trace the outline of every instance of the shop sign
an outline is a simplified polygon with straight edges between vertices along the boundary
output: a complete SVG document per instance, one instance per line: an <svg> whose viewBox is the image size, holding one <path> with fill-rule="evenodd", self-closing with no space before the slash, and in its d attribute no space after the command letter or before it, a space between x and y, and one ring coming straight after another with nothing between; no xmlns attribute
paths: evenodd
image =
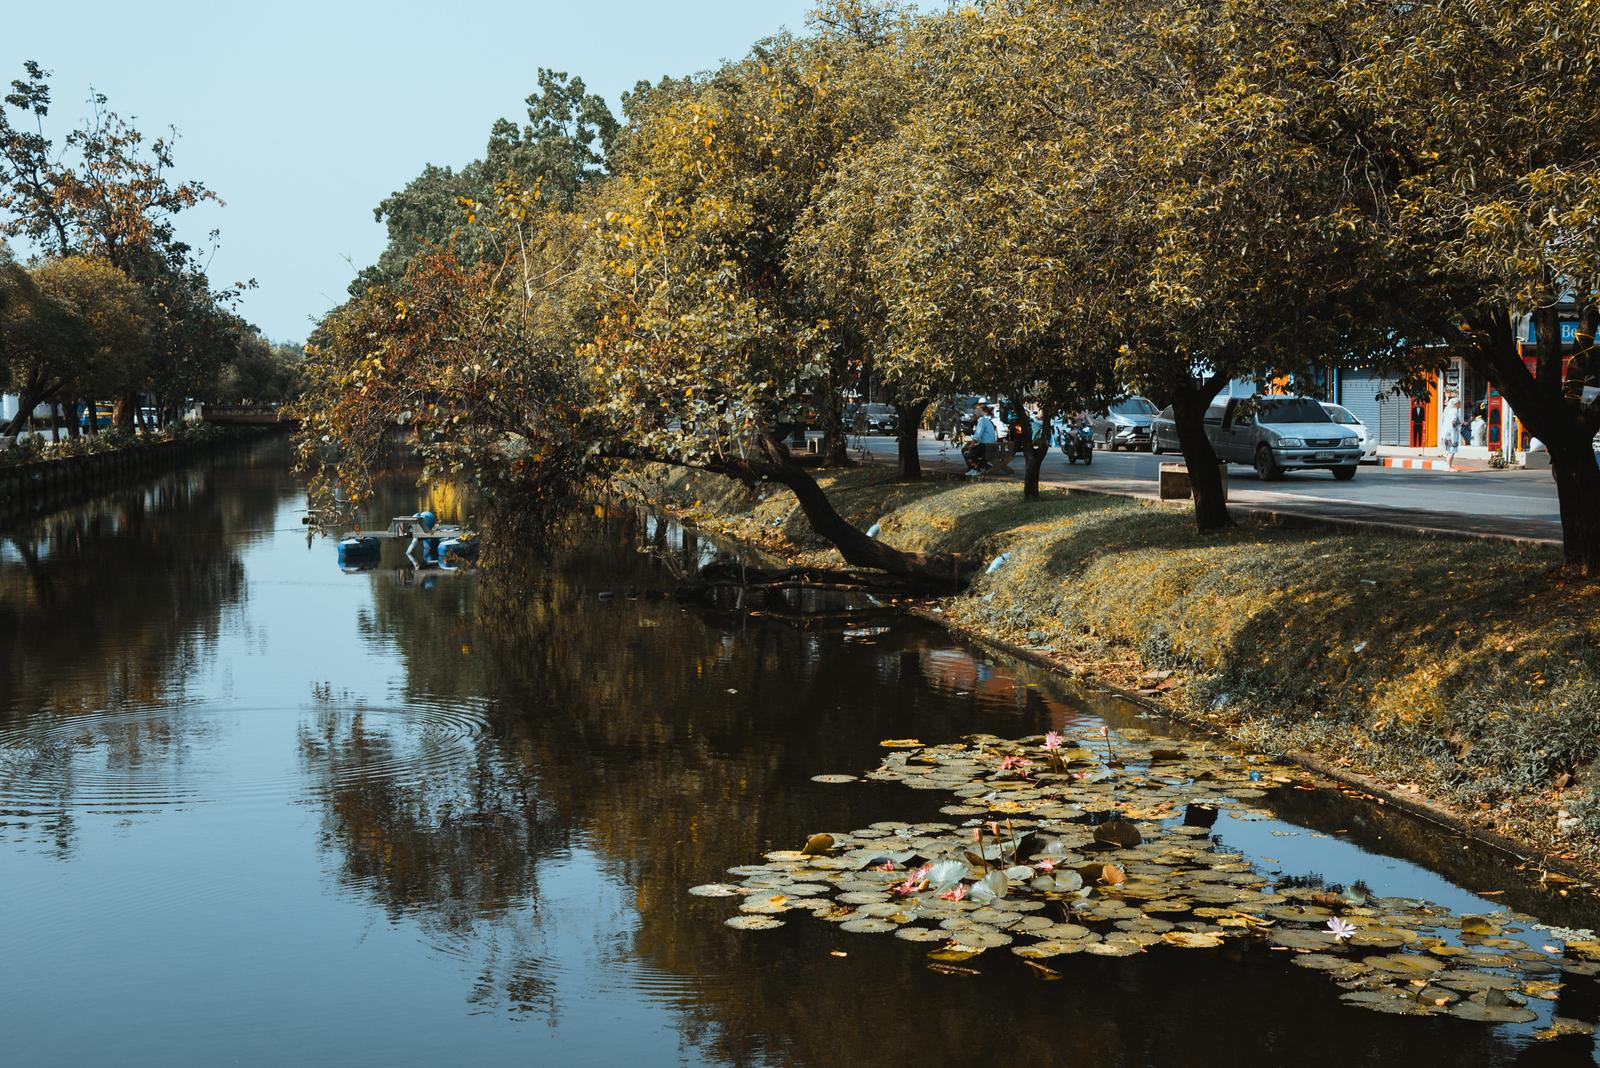
<svg viewBox="0 0 1600 1068"><path fill-rule="evenodd" d="M1561 345L1571 345L1576 343L1576 335L1578 324L1576 320L1563 320L1559 322L1560 340ZM1537 342L1537 331L1534 319L1530 316L1527 321L1527 342L1532 344Z"/></svg>

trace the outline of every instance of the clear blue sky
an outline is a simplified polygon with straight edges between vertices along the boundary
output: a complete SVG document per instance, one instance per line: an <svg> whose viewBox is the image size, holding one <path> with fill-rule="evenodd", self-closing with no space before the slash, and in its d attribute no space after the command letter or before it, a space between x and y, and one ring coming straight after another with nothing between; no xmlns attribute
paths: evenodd
<svg viewBox="0 0 1600 1068"><path fill-rule="evenodd" d="M801 30L811 0L696 0L692 3L633 0L566 2L487 0L470 6L402 0L283 0L268 4L213 0L94 0L72 5L26 4L8 10L0 40L0 76L7 86L30 57L54 73L51 129L61 136L85 114L90 86L107 95L114 110L137 117L147 135L174 124L179 130L178 174L202 179L226 200L226 208L196 210L181 229L196 244L215 226L223 240L210 272L219 282L255 278L260 287L245 297L242 313L274 339L303 340L313 319L341 300L355 268L373 261L384 240L371 208L430 162L459 166L480 155L495 117L522 119L540 65L576 74L613 103L638 80L706 70L781 27Z"/></svg>

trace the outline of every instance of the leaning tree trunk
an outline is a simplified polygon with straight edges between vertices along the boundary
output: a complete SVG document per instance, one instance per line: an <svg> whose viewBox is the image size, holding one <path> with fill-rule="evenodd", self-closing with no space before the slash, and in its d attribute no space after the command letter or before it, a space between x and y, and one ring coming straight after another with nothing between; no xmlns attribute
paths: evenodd
<svg viewBox="0 0 1600 1068"><path fill-rule="evenodd" d="M1223 383L1220 375L1203 381L1190 381L1175 390L1173 396L1174 420L1181 450L1188 472L1197 529L1201 531L1221 530L1233 524L1227 509L1220 462L1205 430L1204 417L1214 396Z"/></svg>
<svg viewBox="0 0 1600 1068"><path fill-rule="evenodd" d="M958 592L975 574L979 561L956 554L910 552L898 549L869 536L841 516L808 470L797 462L781 439L761 438L754 455L713 459L695 466L747 482L772 481L790 489L813 530L834 546L844 560L854 567L875 569L904 580L908 587L927 594ZM618 458L682 464L679 458L626 450L612 454Z"/></svg>
<svg viewBox="0 0 1600 1068"><path fill-rule="evenodd" d="M920 425L930 402L923 398L898 406L899 421L897 427L898 462L900 479L904 481L919 481L922 473L920 461L919 438Z"/></svg>
<svg viewBox="0 0 1600 1068"><path fill-rule="evenodd" d="M49 391L34 377L22 389L18 397L19 406L16 415L0 429L0 436L13 436L18 434L31 415L35 407L44 401Z"/></svg>

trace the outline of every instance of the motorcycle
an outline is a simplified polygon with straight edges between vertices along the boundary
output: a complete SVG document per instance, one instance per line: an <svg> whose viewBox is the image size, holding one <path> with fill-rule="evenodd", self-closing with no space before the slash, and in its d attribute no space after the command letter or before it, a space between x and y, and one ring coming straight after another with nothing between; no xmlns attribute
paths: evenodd
<svg viewBox="0 0 1600 1068"><path fill-rule="evenodd" d="M1086 423L1075 426L1068 426L1061 432L1060 449L1071 465L1081 461L1086 464L1092 463L1094 448L1094 430Z"/></svg>

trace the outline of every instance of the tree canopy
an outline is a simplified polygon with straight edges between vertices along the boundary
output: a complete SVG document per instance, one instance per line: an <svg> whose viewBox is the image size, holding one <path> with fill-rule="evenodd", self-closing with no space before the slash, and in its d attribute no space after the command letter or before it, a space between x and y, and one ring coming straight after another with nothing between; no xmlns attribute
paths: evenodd
<svg viewBox="0 0 1600 1068"><path fill-rule="evenodd" d="M1600 39L1593 11L1564 15L1538 0L1436 0L1414 5L1176 0L996 0L929 13L901 4L829 0L800 35L778 34L706 74L638 86L617 124L578 79L542 71L526 125L496 124L486 156L456 172L433 167L378 210L392 224L389 257L324 324L314 351L307 462L329 457L324 487L358 495L381 463L377 429L406 421L435 461L473 469L508 495L562 501L624 460L668 461L786 485L848 561L907 574L956 574L969 564L899 555L840 522L785 441L808 418L837 438L840 398L871 385L916 413L941 394L1000 391L1059 412L1139 391L1173 407L1203 529L1228 522L1202 416L1219 388L1240 377L1314 392L1333 367L1380 367L1414 384L1455 350L1483 369L1551 448L1567 522L1569 559L1600 572L1599 470L1587 445L1600 416L1576 407L1554 321L1558 302L1577 300L1591 349L1597 268L1594 55L1567 42ZM1519 313L1539 323L1540 355L1530 370L1511 333Z"/></svg>

